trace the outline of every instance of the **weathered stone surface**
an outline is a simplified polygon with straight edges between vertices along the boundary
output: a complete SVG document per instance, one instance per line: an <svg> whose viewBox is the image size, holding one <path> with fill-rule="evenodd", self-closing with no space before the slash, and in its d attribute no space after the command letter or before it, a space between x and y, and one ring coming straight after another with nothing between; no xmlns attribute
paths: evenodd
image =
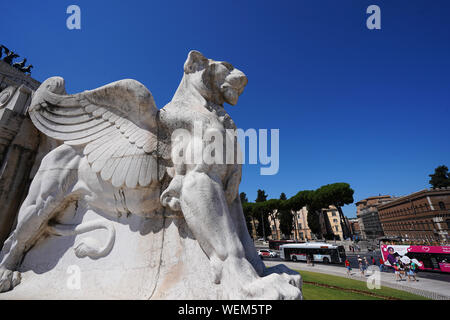
<svg viewBox="0 0 450 320"><path fill-rule="evenodd" d="M186 61L182 80L171 102L158 111L149 91L136 80L122 80L94 90L72 95L65 94L64 79L56 77L46 80L35 93L29 109L31 120L40 131L55 141L54 149L43 158L18 215L17 226L6 241L0 255L0 286L1 298L9 299L26 298L46 299L75 298L98 299L298 299L302 297L300 275L282 266L266 269L255 249L246 227L238 190L241 177L241 165L237 163L206 162L204 146L210 141L203 133L198 135L195 128L199 123L202 132L215 133L215 137L224 137L227 129L236 130L235 125L223 107L224 102L235 105L247 82L245 75L227 63L208 59L198 52L191 51ZM191 163L190 150L197 160ZM79 290L75 279L79 271Z"/></svg>
<svg viewBox="0 0 450 320"><path fill-rule="evenodd" d="M17 70L6 64L0 60L0 246L2 246L4 241L10 233L16 219L19 207L27 191L30 181L30 173L35 161L35 157L39 142L39 133L26 115L26 111L31 101L32 89L26 85L29 83L37 88L37 82L24 74L17 74Z"/></svg>

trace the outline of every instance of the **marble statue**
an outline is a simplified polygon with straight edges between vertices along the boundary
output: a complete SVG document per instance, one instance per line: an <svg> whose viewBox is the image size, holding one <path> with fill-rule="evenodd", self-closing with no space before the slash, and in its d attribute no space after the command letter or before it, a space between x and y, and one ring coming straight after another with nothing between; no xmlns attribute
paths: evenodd
<svg viewBox="0 0 450 320"><path fill-rule="evenodd" d="M159 111L148 88L134 80L121 80L93 90L71 95L66 94L64 80L58 76L47 79L34 94L29 109L30 118L39 131L58 143L43 159L18 214L17 225L4 244L0 256L0 297L21 298L27 295L13 295L29 281L37 288L47 272L53 272L67 260L66 265L81 265L87 289L72 296L55 286L53 296L95 298L216 299L301 299L301 276L283 265L267 268L257 254L246 227L238 190L241 177L241 165L236 162L229 164L181 161L172 161L182 147L195 153L205 151L192 146L197 142L204 144L203 138L195 135L188 141L174 140L174 132L182 128L192 133L194 124L201 123L202 128L224 134L226 129L237 129L234 123L223 107L224 102L234 106L247 83L245 74L228 63L205 58L201 53L191 50L184 65L184 75L172 101ZM58 274L44 286L48 291L58 277L63 277L65 270L61 267ZM28 281L20 273L36 269ZM135 259L141 261L139 266L127 266Z"/></svg>

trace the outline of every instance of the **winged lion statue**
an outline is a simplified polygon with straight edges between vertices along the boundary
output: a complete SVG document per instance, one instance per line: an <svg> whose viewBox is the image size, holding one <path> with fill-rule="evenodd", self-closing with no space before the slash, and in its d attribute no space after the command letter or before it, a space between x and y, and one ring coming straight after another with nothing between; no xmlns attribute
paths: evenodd
<svg viewBox="0 0 450 320"><path fill-rule="evenodd" d="M17 225L4 244L0 256L0 292L11 290L21 282L21 275L18 268L25 254L43 234L48 233L64 236L83 233L98 227L110 230L110 240L103 246L87 242L75 248L78 257L101 258L108 254L114 244L114 232L107 224L95 221L81 224L69 232L53 221L70 201L84 202L93 211L105 212L112 217L122 214L148 217L157 214L182 216L197 241L209 260L214 277L212 285L221 283L226 286L228 298L301 299L301 276L284 267L267 268L258 256L247 229L239 194L242 166L238 162L212 163L187 161L187 153L203 153L204 149L193 147L197 143L205 145L204 137L192 135L190 139L178 140L175 133L182 129L188 132L194 132L194 124L200 124L204 132L213 131L225 136L225 130L236 130L236 126L224 108L224 102L235 106L248 81L246 75L227 62L208 59L197 51L190 51L184 66L183 78L171 101L163 109L158 109L149 90L139 82L127 79L108 84L97 89L71 95L66 93L64 80L58 76L47 79L34 94L29 110L32 122L45 135L59 142L59 146L50 151L43 159L19 212ZM117 208L117 194L126 199L126 205ZM178 153L184 149L186 156Z"/></svg>

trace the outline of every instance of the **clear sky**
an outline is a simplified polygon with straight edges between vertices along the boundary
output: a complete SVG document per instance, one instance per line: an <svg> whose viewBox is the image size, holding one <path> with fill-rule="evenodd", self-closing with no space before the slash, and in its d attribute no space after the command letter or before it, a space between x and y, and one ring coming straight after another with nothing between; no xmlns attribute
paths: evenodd
<svg viewBox="0 0 450 320"><path fill-rule="evenodd" d="M64 1L1 1L0 6L0 42L29 60L34 66L33 77L40 81L56 74L65 77L68 92L73 93L94 88L124 78L135 78L149 88L160 108L169 102L182 76L182 66L190 49L197 49L209 58L228 61L247 74L249 82L237 106L226 106L239 128L280 128L280 170L276 176L260 176L260 166L245 164L241 188L252 202L256 198L256 189L264 189L270 198L278 198L282 191L291 196L301 190L312 189L334 182L348 182L355 191L355 201L379 194L404 195L428 187L429 174L439 165L450 165L450 1L375 0L245 1ZM381 7L381 30L367 30L366 25L366 8L373 3ZM81 30L67 30L66 25L66 7L76 3L81 9ZM355 216L356 209L354 204L344 207L345 215Z"/></svg>

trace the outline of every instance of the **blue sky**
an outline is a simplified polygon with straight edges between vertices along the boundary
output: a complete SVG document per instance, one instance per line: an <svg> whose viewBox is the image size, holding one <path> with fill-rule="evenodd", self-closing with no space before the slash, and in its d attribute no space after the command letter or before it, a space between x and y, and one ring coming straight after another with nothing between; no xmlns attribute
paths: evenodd
<svg viewBox="0 0 450 320"><path fill-rule="evenodd" d="M440 164L450 165L450 26L448 1L377 1L373 0L257 1L58 1L1 1L0 42L25 57L35 66L33 77L40 81L57 74L66 78L67 90L72 93L94 88L123 78L135 78L149 88L160 108L170 101L182 76L182 66L190 49L197 49L210 58L228 61L247 74L249 82L237 106L228 106L227 110L240 128L280 128L280 170L276 176L260 176L260 166L245 165L241 187L251 200L256 199L256 189L265 189L270 198L278 198L282 191L290 197L300 190L316 188L334 182L348 182L355 191L355 201L379 194L403 195L428 187L429 174ZM367 30L365 9L373 3L381 7L381 30ZM81 30L67 30L66 25L66 7L76 3L81 9ZM354 204L344 207L345 215L355 216L356 210Z"/></svg>

